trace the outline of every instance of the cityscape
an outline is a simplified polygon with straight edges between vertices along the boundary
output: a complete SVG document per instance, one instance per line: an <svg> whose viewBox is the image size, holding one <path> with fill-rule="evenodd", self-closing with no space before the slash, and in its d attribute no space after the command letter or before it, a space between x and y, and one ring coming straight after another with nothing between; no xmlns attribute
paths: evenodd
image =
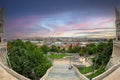
<svg viewBox="0 0 120 80"><path fill-rule="evenodd" d="M107 1L101 0L96 1L96 0L91 1L89 0L49 0L51 1L43 0L14 0L8 1L10 0L0 0L0 80L120 80L120 22L120 0L111 0Z"/></svg>

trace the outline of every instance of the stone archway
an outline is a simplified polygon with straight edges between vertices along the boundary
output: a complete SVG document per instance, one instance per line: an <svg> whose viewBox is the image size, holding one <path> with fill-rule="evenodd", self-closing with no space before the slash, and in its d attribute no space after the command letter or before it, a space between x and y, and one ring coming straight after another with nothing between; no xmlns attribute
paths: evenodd
<svg viewBox="0 0 120 80"><path fill-rule="evenodd" d="M1 41L1 35L0 37L0 43Z"/></svg>

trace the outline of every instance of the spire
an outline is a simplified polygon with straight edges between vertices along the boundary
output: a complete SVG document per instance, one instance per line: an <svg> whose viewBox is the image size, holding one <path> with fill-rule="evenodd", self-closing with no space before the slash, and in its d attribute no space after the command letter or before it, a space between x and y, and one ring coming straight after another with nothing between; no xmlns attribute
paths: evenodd
<svg viewBox="0 0 120 80"><path fill-rule="evenodd" d="M120 20L120 12L115 6L115 8L116 20Z"/></svg>

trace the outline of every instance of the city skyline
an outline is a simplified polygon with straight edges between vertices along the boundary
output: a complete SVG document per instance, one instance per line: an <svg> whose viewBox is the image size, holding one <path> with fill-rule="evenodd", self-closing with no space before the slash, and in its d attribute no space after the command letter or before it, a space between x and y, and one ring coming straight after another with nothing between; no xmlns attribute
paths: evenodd
<svg viewBox="0 0 120 80"><path fill-rule="evenodd" d="M37 1L29 0L19 0L21 1L15 0L10 0L12 1L6 0L1 0L0 3L0 7L3 7L4 9L5 23L4 28L5 26L5 37L8 38L16 38L35 37L82 37L89 37L96 38L100 37L104 38L108 37L115 37L115 17L114 4L119 10L120 6L120 1L116 0L117 1L111 0L107 1L101 0L97 1L95 0L89 1L91 0L65 0L67 1L61 0L53 0L49 1L45 0L35 0Z"/></svg>

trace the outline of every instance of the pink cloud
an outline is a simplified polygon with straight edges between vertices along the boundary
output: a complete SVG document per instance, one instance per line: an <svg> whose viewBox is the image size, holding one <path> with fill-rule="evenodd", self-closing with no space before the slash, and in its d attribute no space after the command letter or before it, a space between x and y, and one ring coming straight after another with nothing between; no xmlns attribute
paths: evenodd
<svg viewBox="0 0 120 80"><path fill-rule="evenodd" d="M115 22L115 18L107 18L109 19L99 21L97 24L98 25L102 25L108 23Z"/></svg>
<svg viewBox="0 0 120 80"><path fill-rule="evenodd" d="M104 28L106 28L107 27L110 28L112 25L109 26L109 25L106 25L106 24L109 24L115 21L115 20L114 18L108 18L104 20L100 20L100 21L94 21L94 22L92 21L92 22L85 22L85 23L76 23L76 24L74 23L74 24L69 24L65 26L58 26L55 28L55 32L54 33L55 35L61 35L66 32L66 30L70 30L70 29L88 29L88 30L84 30L82 31L84 34L85 32L96 32L96 31L99 31L100 32L100 31L104 31ZM66 27L66 26L69 26L69 27ZM101 28L100 30L99 28ZM105 27L105 26L107 26ZM71 30L71 31L73 31ZM72 26L71 26L72 25ZM91 28L91 29L90 28ZM92 29L93 28L93 29ZM103 29L102 29L103 28ZM90 29L90 30L89 29Z"/></svg>
<svg viewBox="0 0 120 80"><path fill-rule="evenodd" d="M46 36L49 34L45 32L47 31L37 31L33 33L30 33L32 32L28 30L31 29L41 21L42 21L41 17L39 16L26 16L28 17L24 17L11 20L6 24L6 29L8 33L8 35L12 36L10 37L15 37L15 38L19 37L23 38L21 37L29 37L30 35L33 36L38 36L36 35L41 36ZM71 23L60 26L61 25L56 25L54 28L54 32L52 32L52 35L64 35L65 32L67 34L68 32L65 31L71 30L72 31L74 29L78 30L81 29L96 28L100 28L107 25L104 24L113 22L116 20L113 18L107 18L107 19L95 21L83 22L84 23L75 22L71 22ZM95 30L84 30L84 32L93 32L97 30ZM26 35L26 32L30 32L29 35ZM45 33L47 34L44 34Z"/></svg>
<svg viewBox="0 0 120 80"><path fill-rule="evenodd" d="M23 27L29 27L33 25L39 20L40 20L40 17L38 16L26 16L28 17L24 17L11 20L8 22L7 26L10 25L10 28L15 28L20 26Z"/></svg>

